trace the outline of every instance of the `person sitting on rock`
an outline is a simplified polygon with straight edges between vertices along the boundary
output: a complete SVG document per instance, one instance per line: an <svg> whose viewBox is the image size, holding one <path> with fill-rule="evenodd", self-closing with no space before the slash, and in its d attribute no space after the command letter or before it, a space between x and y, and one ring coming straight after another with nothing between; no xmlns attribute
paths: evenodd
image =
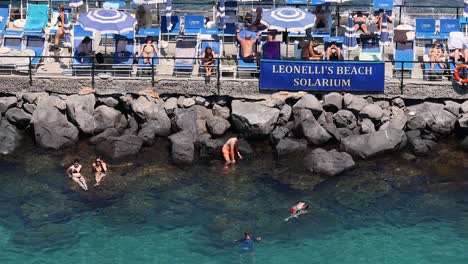
<svg viewBox="0 0 468 264"><path fill-rule="evenodd" d="M308 212L307 210L309 207L309 205L307 203L303 202L299 202L290 208L290 216L285 219L285 221L290 221L288 220L292 218L296 218L300 215L304 214Z"/></svg>
<svg viewBox="0 0 468 264"><path fill-rule="evenodd" d="M75 159L73 165L68 168L66 172L71 179L77 183L86 191L88 190L84 176L81 175L82 165L80 164L78 159Z"/></svg>
<svg viewBox="0 0 468 264"><path fill-rule="evenodd" d="M106 175L107 171L108 168L106 163L99 157L97 157L95 161L92 165L92 169L95 175L95 178L96 182L94 186L99 186L102 180Z"/></svg>
<svg viewBox="0 0 468 264"><path fill-rule="evenodd" d="M236 136L238 137L233 137L227 140L225 144L223 145L222 150L222 154L225 160L225 167L226 169L228 165L237 163L236 162L235 158L235 154L236 152L240 160L241 159L243 158L238 148L238 142L242 137L240 136Z"/></svg>

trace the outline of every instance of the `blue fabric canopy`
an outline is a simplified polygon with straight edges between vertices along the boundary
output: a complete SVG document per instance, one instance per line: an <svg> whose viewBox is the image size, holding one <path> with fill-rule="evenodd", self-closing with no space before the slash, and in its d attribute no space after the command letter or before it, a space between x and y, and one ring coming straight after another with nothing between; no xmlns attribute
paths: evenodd
<svg viewBox="0 0 468 264"><path fill-rule="evenodd" d="M169 32L172 28L173 27L172 20L171 15L172 17L172 0L167 0L166 5L165 15L166 19L167 31Z"/></svg>
<svg viewBox="0 0 468 264"><path fill-rule="evenodd" d="M219 26L221 29L225 29L226 26L225 21L225 0L220 0L219 5L219 11Z"/></svg>
<svg viewBox="0 0 468 264"><path fill-rule="evenodd" d="M381 27L380 40L381 41L379 41L381 45L387 45L389 42L388 24L387 14L384 12L382 15Z"/></svg>
<svg viewBox="0 0 468 264"><path fill-rule="evenodd" d="M356 34L355 32L353 20L351 16L349 16L347 21L345 37L343 45L343 48L347 50L353 50L357 48L358 46L356 38Z"/></svg>
<svg viewBox="0 0 468 264"><path fill-rule="evenodd" d="M315 20L315 15L302 9L290 7L284 7L280 8L276 8L264 12L262 18L261 23L262 23L269 27L269 29L274 29L282 31L297 32L301 32L305 30L314 26Z"/></svg>
<svg viewBox="0 0 468 264"><path fill-rule="evenodd" d="M120 34L135 30L134 29L136 24L136 19L134 18L128 13L112 9L100 9L81 14L80 15L77 21L86 30L98 31L102 34Z"/></svg>

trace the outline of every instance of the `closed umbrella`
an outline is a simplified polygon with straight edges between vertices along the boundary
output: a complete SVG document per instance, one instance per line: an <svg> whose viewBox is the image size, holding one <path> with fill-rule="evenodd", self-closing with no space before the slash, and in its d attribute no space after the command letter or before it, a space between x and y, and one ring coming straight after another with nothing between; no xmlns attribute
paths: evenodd
<svg viewBox="0 0 468 264"><path fill-rule="evenodd" d="M389 38L388 27L388 23L387 14L384 12L382 15L382 19L381 23L382 23L381 27L380 40L380 45L384 46L389 44Z"/></svg>
<svg viewBox="0 0 468 264"><path fill-rule="evenodd" d="M167 30L169 33L170 29L171 31L173 26L172 21L172 0L167 0L166 4L166 8L165 12L166 20Z"/></svg>
<svg viewBox="0 0 468 264"><path fill-rule="evenodd" d="M464 0L464 10L463 15L464 17L468 17L468 0Z"/></svg>
<svg viewBox="0 0 468 264"><path fill-rule="evenodd" d="M347 56L349 60L349 54L351 50L355 50L358 46L356 38L356 32L355 32L353 20L351 16L349 16L347 22L346 31L343 46L344 50L346 50Z"/></svg>
<svg viewBox="0 0 468 264"><path fill-rule="evenodd" d="M218 8L219 16L219 28L223 30L224 33L225 26L226 28L225 21L225 0L220 0Z"/></svg>
<svg viewBox="0 0 468 264"><path fill-rule="evenodd" d="M148 5L164 3L167 1L165 0L132 0L132 3L136 5Z"/></svg>

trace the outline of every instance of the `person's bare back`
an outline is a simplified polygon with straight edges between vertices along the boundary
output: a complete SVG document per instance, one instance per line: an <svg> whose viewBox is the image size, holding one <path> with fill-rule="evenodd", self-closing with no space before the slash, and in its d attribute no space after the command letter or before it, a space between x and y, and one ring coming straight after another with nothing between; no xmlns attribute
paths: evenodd
<svg viewBox="0 0 468 264"><path fill-rule="evenodd" d="M240 44L242 52L242 57L245 58L246 58L250 56L255 56L255 52L253 50L253 46L256 42L258 39L260 35L260 32L257 33L254 39L253 40L251 34L246 34L245 39L244 39L241 37L239 32L237 32L237 38Z"/></svg>

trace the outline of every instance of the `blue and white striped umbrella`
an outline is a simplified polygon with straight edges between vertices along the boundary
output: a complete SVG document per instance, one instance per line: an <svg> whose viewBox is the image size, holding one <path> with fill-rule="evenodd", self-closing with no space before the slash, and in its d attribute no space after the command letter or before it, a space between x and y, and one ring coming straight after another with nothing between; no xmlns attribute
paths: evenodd
<svg viewBox="0 0 468 264"><path fill-rule="evenodd" d="M172 24L172 0L167 0L166 5L166 19L167 31L169 31L171 30L173 25Z"/></svg>
<svg viewBox="0 0 468 264"><path fill-rule="evenodd" d="M290 7L283 7L281 8L275 8L264 12L262 18L261 23L269 27L269 29L275 29L280 31L297 32L301 32L305 30L314 26L315 20L315 15L302 9Z"/></svg>
<svg viewBox="0 0 468 264"><path fill-rule="evenodd" d="M83 5L83 1L81 0L70 0L69 5L71 7L78 7L82 5Z"/></svg>
<svg viewBox="0 0 468 264"><path fill-rule="evenodd" d="M148 5L164 3L167 1L165 0L132 0L132 3L136 5Z"/></svg>
<svg viewBox="0 0 468 264"><path fill-rule="evenodd" d="M351 16L349 16L347 21L345 37L344 41L343 46L344 49L350 51L348 50L353 50L357 48L358 46L356 38L356 32L355 32L353 20Z"/></svg>
<svg viewBox="0 0 468 264"><path fill-rule="evenodd" d="M468 17L468 0L464 0L464 10L463 15L464 17Z"/></svg>
<svg viewBox="0 0 468 264"><path fill-rule="evenodd" d="M128 13L112 9L100 9L96 10L93 10L86 13L81 13L77 21L86 30L97 31L103 34L120 34L129 32L134 30L137 20Z"/></svg>
<svg viewBox="0 0 468 264"><path fill-rule="evenodd" d="M388 45L389 43L388 23L387 15L385 12L382 15L382 23L381 27L380 40L379 39L380 45Z"/></svg>
<svg viewBox="0 0 468 264"><path fill-rule="evenodd" d="M225 21L225 0L220 0L218 9L219 15L219 26L221 29L225 29L226 26Z"/></svg>

